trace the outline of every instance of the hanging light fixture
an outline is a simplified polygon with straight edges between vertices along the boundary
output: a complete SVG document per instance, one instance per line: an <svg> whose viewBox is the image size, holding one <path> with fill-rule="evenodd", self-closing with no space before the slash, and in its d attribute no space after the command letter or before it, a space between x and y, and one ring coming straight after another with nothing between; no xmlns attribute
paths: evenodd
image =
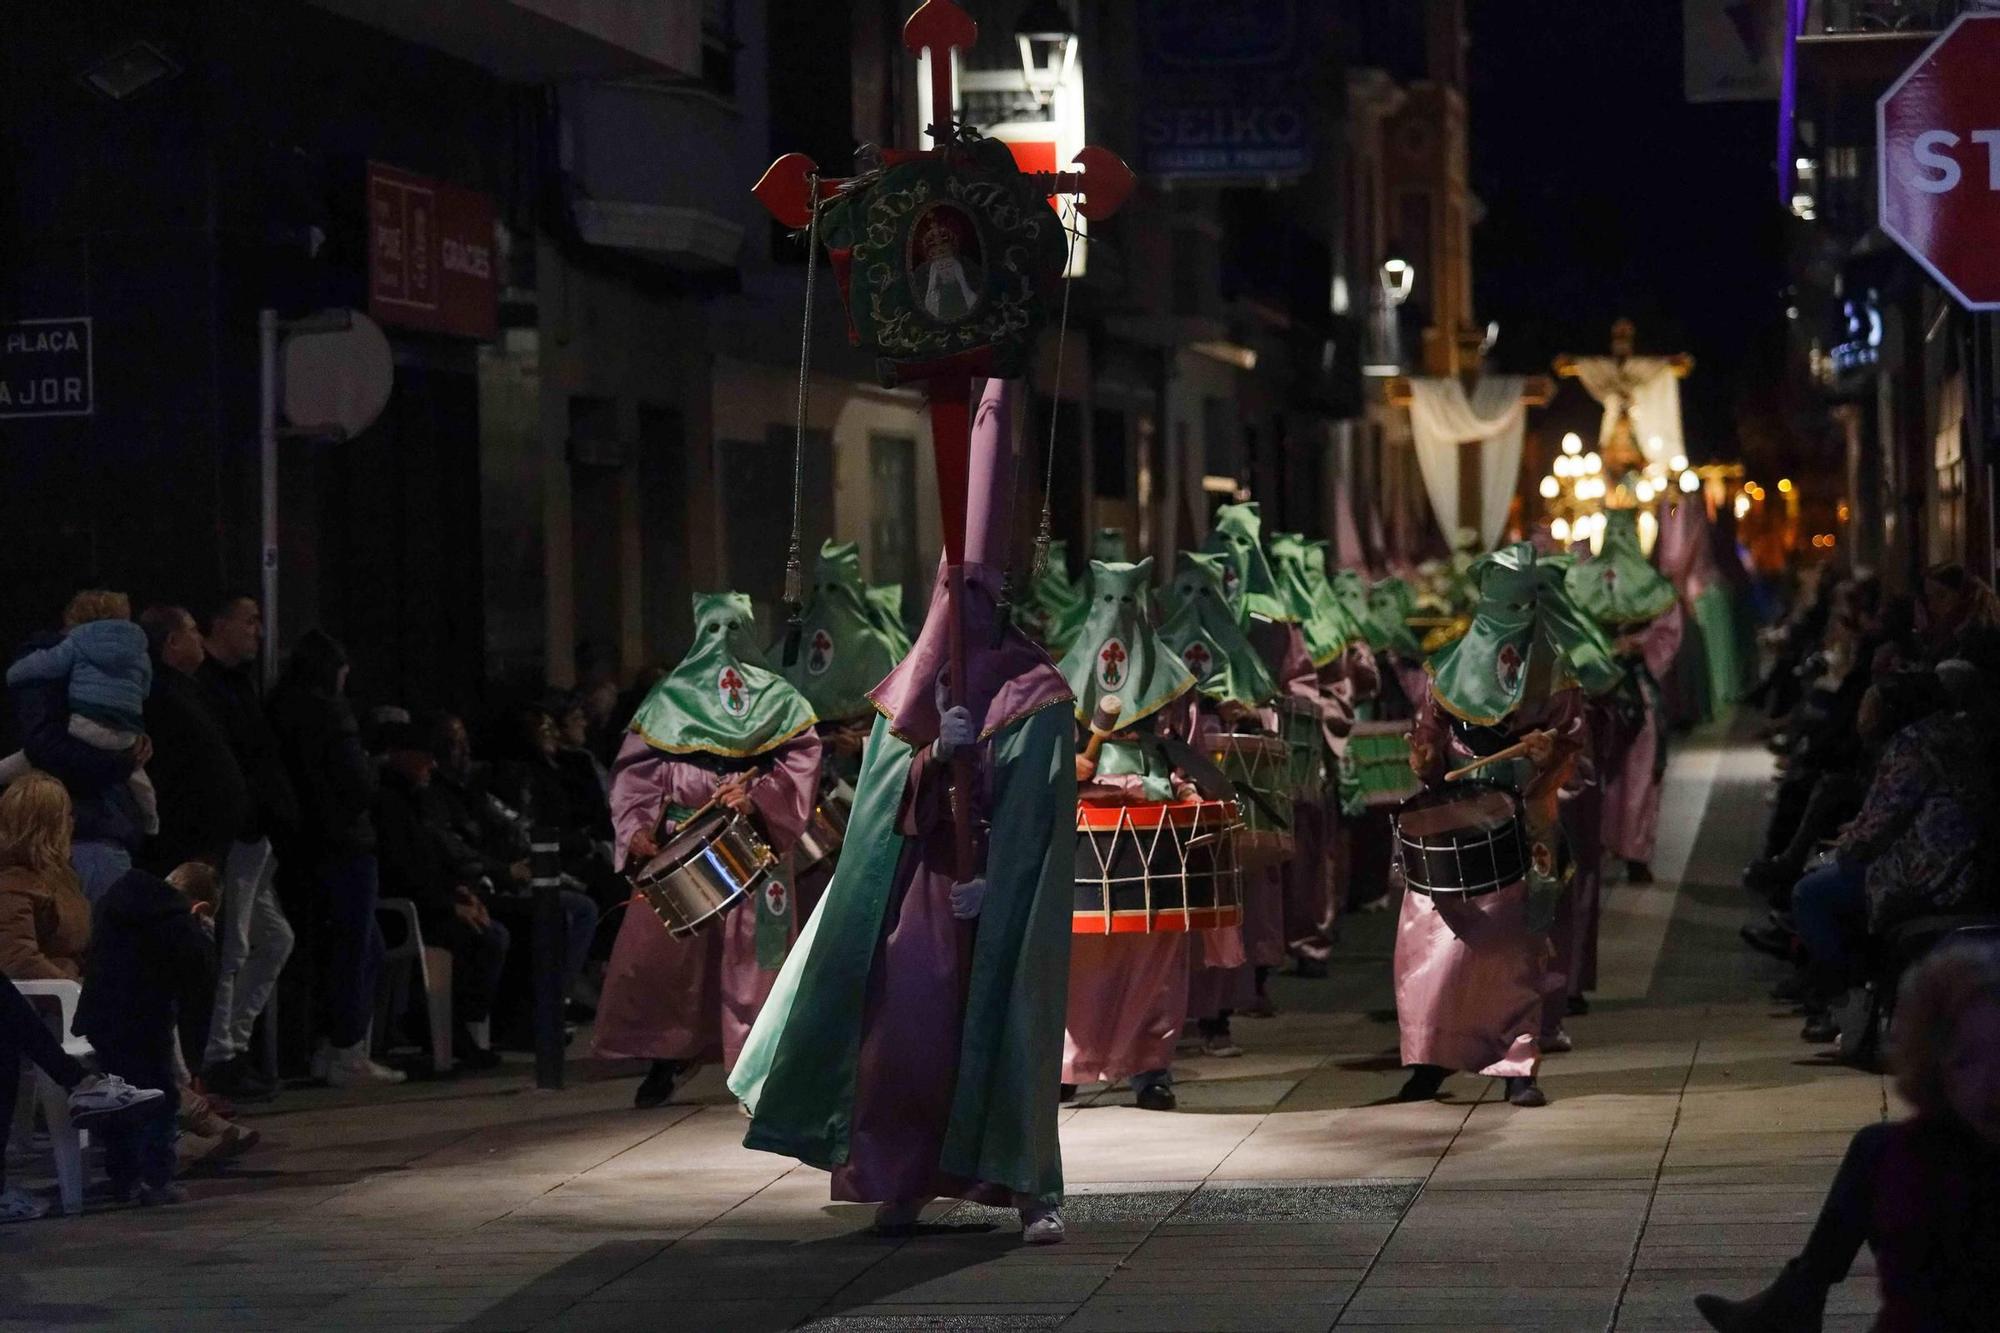
<svg viewBox="0 0 2000 1333"><path fill-rule="evenodd" d="M1076 58L1078 38L1074 22L1060 0L1032 0L1014 27L1026 88L1039 105L1047 106L1072 72Z"/></svg>

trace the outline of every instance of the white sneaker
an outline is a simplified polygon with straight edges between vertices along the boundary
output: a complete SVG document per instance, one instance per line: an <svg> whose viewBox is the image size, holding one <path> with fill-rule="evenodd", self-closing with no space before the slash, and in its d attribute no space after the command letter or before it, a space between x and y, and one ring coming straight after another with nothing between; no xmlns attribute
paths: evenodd
<svg viewBox="0 0 2000 1333"><path fill-rule="evenodd" d="M369 1059L364 1041L349 1048L331 1048L325 1077L330 1086L340 1088L373 1085L391 1085L403 1083L406 1079L405 1073L382 1065Z"/></svg>
<svg viewBox="0 0 2000 1333"><path fill-rule="evenodd" d="M1244 1054L1243 1048L1236 1044L1230 1036L1221 1034L1205 1039L1202 1045L1202 1053L1213 1058L1238 1058Z"/></svg>
<svg viewBox="0 0 2000 1333"><path fill-rule="evenodd" d="M1541 1050L1547 1053L1568 1053L1574 1049L1573 1040L1565 1030L1559 1028L1553 1035L1541 1041L1540 1046Z"/></svg>
<svg viewBox="0 0 2000 1333"><path fill-rule="evenodd" d="M1059 1243L1065 1239L1065 1225L1059 1209L1034 1206L1020 1210L1023 1228L1022 1235L1024 1245L1045 1245Z"/></svg>
<svg viewBox="0 0 2000 1333"><path fill-rule="evenodd" d="M137 1088L115 1075L99 1074L88 1076L69 1093L68 1100L71 1121L75 1124L86 1125L93 1120L129 1111L162 1098L163 1090Z"/></svg>

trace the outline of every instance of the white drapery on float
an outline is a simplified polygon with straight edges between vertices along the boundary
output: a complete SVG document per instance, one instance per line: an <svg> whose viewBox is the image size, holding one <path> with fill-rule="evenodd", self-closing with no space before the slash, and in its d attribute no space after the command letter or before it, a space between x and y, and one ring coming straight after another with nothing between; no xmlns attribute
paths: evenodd
<svg viewBox="0 0 2000 1333"><path fill-rule="evenodd" d="M1648 463L1662 463L1687 454L1682 427L1679 381L1671 357L1634 356L1624 357L1575 357L1575 376L1581 384L1604 408L1600 429L1599 444L1609 439L1621 409L1630 408L1633 436Z"/></svg>
<svg viewBox="0 0 2000 1333"><path fill-rule="evenodd" d="M1440 528L1449 538L1464 525L1478 532L1481 550L1493 549L1498 543L1517 484L1525 428L1524 376L1497 375L1480 377L1469 396L1456 377L1414 378L1410 381L1412 430L1421 474ZM1460 445L1470 442L1480 442L1480 513L1460 516Z"/></svg>

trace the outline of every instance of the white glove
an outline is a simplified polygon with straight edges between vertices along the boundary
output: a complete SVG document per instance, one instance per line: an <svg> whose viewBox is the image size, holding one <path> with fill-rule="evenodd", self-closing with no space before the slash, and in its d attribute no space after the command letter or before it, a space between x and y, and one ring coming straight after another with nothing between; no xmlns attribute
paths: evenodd
<svg viewBox="0 0 2000 1333"><path fill-rule="evenodd" d="M939 735L933 746L933 754L940 760L950 760L957 750L974 745L977 740L977 729L969 710L962 705L941 710Z"/></svg>
<svg viewBox="0 0 2000 1333"><path fill-rule="evenodd" d="M950 892L950 903L953 916L960 920L975 920L980 914L988 884L985 878L979 877L954 884Z"/></svg>

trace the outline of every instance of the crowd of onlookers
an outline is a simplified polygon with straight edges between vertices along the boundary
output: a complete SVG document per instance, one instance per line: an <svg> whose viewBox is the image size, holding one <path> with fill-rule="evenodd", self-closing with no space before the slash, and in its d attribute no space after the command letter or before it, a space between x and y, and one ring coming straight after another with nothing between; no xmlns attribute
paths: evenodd
<svg viewBox="0 0 2000 1333"><path fill-rule="evenodd" d="M460 1068L492 1067L506 1031L527 1033L535 885L556 881L564 932L556 956L570 1022L588 1018L603 917L626 896L612 864L608 769L626 700L610 682L520 708L491 722L482 760L463 717L378 706L359 714L347 694L350 661L340 643L315 629L292 643L268 696L262 685L263 623L256 599L234 595L196 612L169 604L134 611L124 594L90 589L72 598L61 626L24 643L6 670L7 715L18 749L0 762L0 978L81 983L75 1031L93 1045L97 1074L69 1059L13 985L0 985L0 1113L11 1113L23 1055L72 1092L72 1116L102 1128L113 1195L156 1204L179 1197L172 1176L193 1162L245 1152L257 1137L233 1119L235 1105L276 1097L283 1072L305 1072L336 1087L402 1082L407 1073L379 1058L426 1010L388 1011L382 901L408 900L426 946L451 951L452 1051ZM0 1188L0 1222L40 1214L36 1199Z"/></svg>
<svg viewBox="0 0 2000 1333"><path fill-rule="evenodd" d="M1916 598L1889 594L1874 576L1824 568L1771 638L1772 666L1750 699L1768 709L1780 768L1762 855L1745 869L1744 884L1770 899L1769 918L1743 928L1747 944L1797 964L1776 995L1804 1009L1806 1041L1839 1044L1847 1058L1870 1059L1894 965L1916 946L2000 908L2000 602L1992 589L1955 564L1930 569Z"/></svg>

